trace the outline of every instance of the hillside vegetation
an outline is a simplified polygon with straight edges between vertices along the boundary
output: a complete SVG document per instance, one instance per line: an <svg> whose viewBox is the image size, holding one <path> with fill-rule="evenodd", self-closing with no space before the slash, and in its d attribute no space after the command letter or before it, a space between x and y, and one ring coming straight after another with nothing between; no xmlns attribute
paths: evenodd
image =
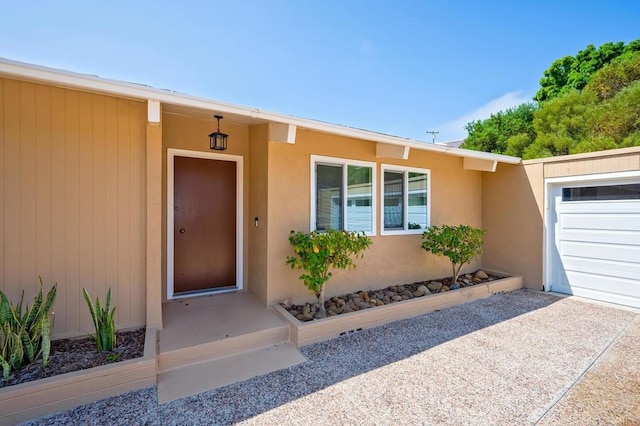
<svg viewBox="0 0 640 426"><path fill-rule="evenodd" d="M569 56L556 60L545 72L540 82L541 87L533 101L493 114L489 118L470 122L465 127L470 135L464 141L463 148L510 155L529 159L596 151L640 145L640 39L627 44L621 43L607 43L597 48L592 45L581 51L575 57Z"/></svg>

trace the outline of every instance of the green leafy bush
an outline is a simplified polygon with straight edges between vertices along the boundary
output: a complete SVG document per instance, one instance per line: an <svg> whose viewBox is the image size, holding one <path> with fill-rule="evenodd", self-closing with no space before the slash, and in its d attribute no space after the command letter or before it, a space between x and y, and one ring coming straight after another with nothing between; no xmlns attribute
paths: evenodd
<svg viewBox="0 0 640 426"><path fill-rule="evenodd" d="M97 296L94 304L91 300L87 290L83 287L83 295L89 309L94 324L95 332L94 339L98 351L113 351L116 345L116 332L114 318L116 307L111 308L111 288L108 289L105 305L103 309Z"/></svg>
<svg viewBox="0 0 640 426"><path fill-rule="evenodd" d="M50 339L51 331L51 325L49 315L55 301L57 285L55 283L44 298L42 280L39 276L40 289L31 306L26 305L26 312L22 313L24 294L24 289L17 305L13 305L4 293L0 290L0 363L2 367L4 381L8 380L10 371L19 369L25 363L30 364L41 355L43 362L43 366L47 366L49 358L51 343Z"/></svg>
<svg viewBox="0 0 640 426"><path fill-rule="evenodd" d="M318 297L320 311L325 313L324 301L325 285L332 275L330 268L339 269L356 268L352 258L363 257L362 252L373 243L364 233L349 232L338 230L329 230L321 233L316 231L309 233L291 231L289 240L296 254L295 256L287 256L286 262L293 269L303 269L307 271L299 276L307 288Z"/></svg>
<svg viewBox="0 0 640 426"><path fill-rule="evenodd" d="M465 225L453 226L444 225L441 227L433 226L422 234L423 241L422 246L423 249L439 256L446 256L452 263L453 277L453 283L457 282L461 267L482 253L482 247L486 231Z"/></svg>

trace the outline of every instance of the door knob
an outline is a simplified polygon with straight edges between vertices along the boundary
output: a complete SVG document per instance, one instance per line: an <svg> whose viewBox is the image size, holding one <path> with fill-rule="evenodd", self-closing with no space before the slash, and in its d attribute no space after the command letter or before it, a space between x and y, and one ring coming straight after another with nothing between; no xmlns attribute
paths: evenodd
<svg viewBox="0 0 640 426"><path fill-rule="evenodd" d="M184 234L186 232L185 228L180 228L179 231L179 233Z"/></svg>

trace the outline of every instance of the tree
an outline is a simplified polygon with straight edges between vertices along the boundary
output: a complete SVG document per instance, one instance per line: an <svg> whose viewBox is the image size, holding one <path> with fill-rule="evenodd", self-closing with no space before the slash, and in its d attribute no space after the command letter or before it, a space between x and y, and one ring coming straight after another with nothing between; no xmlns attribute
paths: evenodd
<svg viewBox="0 0 640 426"><path fill-rule="evenodd" d="M590 124L588 118L589 114L596 103L596 96L590 93L574 90L572 92L544 103L534 115L533 125L537 135L535 141L524 150L523 158L527 159L570 154L577 143L587 138Z"/></svg>
<svg viewBox="0 0 640 426"><path fill-rule="evenodd" d="M488 119L472 121L465 126L469 134L462 146L463 148L496 153L505 153L511 144L510 155L518 155L519 149L517 148L523 144L525 140L529 143L535 138L535 133L532 122L533 120L533 115L537 108L537 104L533 103L524 103L514 108L509 109L491 115ZM516 137L515 141L509 142L509 139Z"/></svg>
<svg viewBox="0 0 640 426"><path fill-rule="evenodd" d="M547 101L575 90L581 90L588 84L593 74L620 56L640 51L640 40L636 40L625 46L624 42L608 42L597 48L590 44L586 49L579 51L576 56L566 56L553 62L549 68L544 71L540 84L541 87L535 95L534 100L541 102Z"/></svg>
<svg viewBox="0 0 640 426"><path fill-rule="evenodd" d="M584 90L591 91L597 95L600 100L605 100L611 98L624 88L634 82L640 80L640 52L632 52L628 54L622 55L594 74Z"/></svg>
<svg viewBox="0 0 640 426"><path fill-rule="evenodd" d="M423 244L420 246L425 250L439 256L445 256L452 262L452 284L456 283L462 266L478 256L482 253L482 247L486 230L482 230L465 225L452 226L444 225L442 227L432 226L422 234Z"/></svg>
<svg viewBox="0 0 640 426"><path fill-rule="evenodd" d="M325 232L313 231L309 233L291 231L289 240L295 252L295 256L287 256L286 263L290 265L292 269L304 269L306 273L302 273L299 277L307 288L317 296L320 312L326 315L326 310L324 304L325 284L332 275L330 268L339 269L355 268L354 257L363 257L363 251L373 243L364 233L349 232L340 230L329 230Z"/></svg>

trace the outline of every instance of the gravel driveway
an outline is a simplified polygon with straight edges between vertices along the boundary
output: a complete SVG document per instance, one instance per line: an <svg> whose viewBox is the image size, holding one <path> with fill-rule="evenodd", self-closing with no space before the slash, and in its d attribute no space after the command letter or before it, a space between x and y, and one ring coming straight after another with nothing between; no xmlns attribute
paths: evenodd
<svg viewBox="0 0 640 426"><path fill-rule="evenodd" d="M259 425L414 424L585 424L608 423L633 424L640 421L640 317L637 313L527 290L518 290L305 347L301 351L309 361L293 367L219 389L158 406L155 387L133 392L44 418L30 423L47 425L80 424L136 425L140 424L167 425L222 424L238 423Z"/></svg>

